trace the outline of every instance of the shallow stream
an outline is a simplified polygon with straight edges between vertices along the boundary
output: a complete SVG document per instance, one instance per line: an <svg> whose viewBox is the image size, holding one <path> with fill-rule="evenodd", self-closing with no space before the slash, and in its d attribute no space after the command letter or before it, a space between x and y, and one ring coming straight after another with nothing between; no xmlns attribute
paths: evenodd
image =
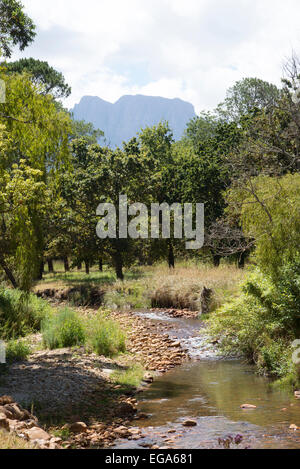
<svg viewBox="0 0 300 469"><path fill-rule="evenodd" d="M164 313L143 312L139 315L168 325L170 337L177 337L192 357L191 361L156 379L146 391L139 395L139 411L148 414L150 418L136 422L136 426L142 428L145 436L142 440L119 442L116 447L122 449L154 446L186 449L201 448L218 448L218 438L240 434L244 437L241 447L262 448L279 448L300 449L300 431L289 430L290 425L294 424L300 427L300 401L287 391L276 389L267 378L260 377L255 374L255 368L235 360L224 360L217 356L212 346L207 344L204 337L199 339L200 321L171 318ZM182 425L187 419L197 420L197 426L188 429ZM256 410L241 410L242 404L251 404L256 406Z"/></svg>

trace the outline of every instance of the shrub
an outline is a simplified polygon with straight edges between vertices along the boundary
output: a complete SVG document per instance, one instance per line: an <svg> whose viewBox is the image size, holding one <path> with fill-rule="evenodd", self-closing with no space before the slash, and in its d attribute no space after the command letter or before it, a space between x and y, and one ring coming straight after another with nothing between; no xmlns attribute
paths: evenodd
<svg viewBox="0 0 300 469"><path fill-rule="evenodd" d="M240 297L226 304L213 314L208 321L209 333L220 341L221 348L225 353L242 355L257 364L259 371L275 377L283 378L288 375L295 372L292 362L292 351L291 344L297 337L299 329L300 275L299 266L294 263L285 266L281 270L276 284L258 270L253 273L245 284Z"/></svg>
<svg viewBox="0 0 300 469"><path fill-rule="evenodd" d="M0 335L2 339L7 340L13 338L24 337L26 334L40 330L42 320L50 312L50 307L46 301L38 298L32 294L26 294L18 290L4 289L0 289Z"/></svg>
<svg viewBox="0 0 300 469"><path fill-rule="evenodd" d="M112 357L117 355L120 353L125 353L126 349L126 336L119 324L111 319L105 314L99 314L97 317L88 321L87 326L88 341L94 352L101 356Z"/></svg>
<svg viewBox="0 0 300 469"><path fill-rule="evenodd" d="M83 345L85 342L85 334L83 322L75 312L67 308L45 319L42 324L43 344L52 350L52 349Z"/></svg>
<svg viewBox="0 0 300 469"><path fill-rule="evenodd" d="M31 353L31 349L30 349L29 345L22 341L12 340L7 343L6 348L6 358L7 362L13 362L22 361L28 358L28 357Z"/></svg>

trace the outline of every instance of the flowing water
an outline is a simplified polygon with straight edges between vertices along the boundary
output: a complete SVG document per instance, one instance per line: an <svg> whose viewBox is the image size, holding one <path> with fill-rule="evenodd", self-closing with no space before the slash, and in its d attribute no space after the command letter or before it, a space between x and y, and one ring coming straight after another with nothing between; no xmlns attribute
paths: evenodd
<svg viewBox="0 0 300 469"><path fill-rule="evenodd" d="M212 347L208 345L204 339L199 337L200 322L195 320L173 319L162 313L145 313L138 314L167 325L171 337L178 337L193 359L163 376L158 377L148 389L139 396L139 411L150 415L149 419L138 421L135 425L143 429L144 436L143 440L121 442L117 443L117 448L134 448L156 446L185 449L202 448L218 448L218 438L240 434L244 437L242 447L249 446L253 448L279 448L300 449L300 431L289 430L290 425L294 424L300 427L300 401L286 391L275 388L268 379L256 375L253 367L236 360L225 360L218 357ZM188 429L181 424L188 419L197 420L197 426ZM257 406L256 410L242 410L240 406L247 403Z"/></svg>

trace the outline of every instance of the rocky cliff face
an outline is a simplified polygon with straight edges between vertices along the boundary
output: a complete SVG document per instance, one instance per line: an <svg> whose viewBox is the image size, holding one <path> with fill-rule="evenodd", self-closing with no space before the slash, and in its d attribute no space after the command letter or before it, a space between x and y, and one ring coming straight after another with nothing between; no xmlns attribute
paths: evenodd
<svg viewBox="0 0 300 469"><path fill-rule="evenodd" d="M123 141L127 141L136 135L143 127L156 125L163 120L168 121L176 140L181 138L189 120L195 117L194 107L190 104L179 99L166 99L166 98L137 95L138 96L122 96L114 105L97 97L87 96L83 97L79 104L75 105L73 111L75 119L84 120L93 123L95 127L104 131L107 143L114 147L122 145Z"/></svg>

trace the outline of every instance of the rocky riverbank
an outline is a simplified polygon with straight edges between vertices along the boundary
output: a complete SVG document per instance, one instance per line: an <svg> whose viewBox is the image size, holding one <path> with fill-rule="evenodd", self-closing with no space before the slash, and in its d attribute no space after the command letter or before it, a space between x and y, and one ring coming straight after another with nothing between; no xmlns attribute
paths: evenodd
<svg viewBox="0 0 300 469"><path fill-rule="evenodd" d="M141 392L152 382L156 375L164 373L189 359L187 352L182 348L180 342L169 338L168 325L153 322L144 318L136 317L133 313L115 312L110 315L118 321L127 333L128 338L127 349L134 361L141 363L147 372L140 387L128 389L110 379L114 371L126 370L126 366L121 359L113 360L88 353L84 348L53 350L55 351L37 350L27 361L10 366L0 384L0 395L12 396L11 400L18 403L36 414L39 419L41 431L46 431L44 440L39 438L39 447L84 448L100 448L112 446L118 438L139 439L143 437L141 430L131 427L133 419L146 418L147 416L137 414L137 403L134 397L135 393ZM24 437L23 427L14 427L9 425L8 429ZM81 315L88 316L95 314L95 310L80 308ZM37 334L34 339L36 349L41 347L41 337Z"/></svg>

